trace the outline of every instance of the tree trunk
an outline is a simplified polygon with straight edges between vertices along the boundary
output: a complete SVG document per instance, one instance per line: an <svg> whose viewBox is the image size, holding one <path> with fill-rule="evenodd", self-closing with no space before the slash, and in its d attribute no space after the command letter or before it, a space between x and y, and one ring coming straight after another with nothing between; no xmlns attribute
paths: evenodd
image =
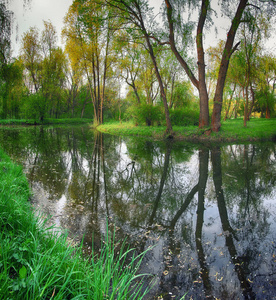
<svg viewBox="0 0 276 300"><path fill-rule="evenodd" d="M209 125L209 108L208 104L209 100L208 95L206 83L205 72L205 64L203 44L202 38L204 25L206 20L207 12L209 8L210 2L209 0L202 0L201 12L198 24L196 41L197 43L198 69L199 79L197 80L193 73L186 62L180 54L176 48L174 34L173 20L172 11L172 7L169 0L165 0L167 8L167 17L169 24L169 28L170 32L169 37L170 45L173 52L193 84L197 88L199 92L200 102L200 108L199 127L201 128Z"/></svg>
<svg viewBox="0 0 276 300"><path fill-rule="evenodd" d="M230 29L227 35L227 39L225 45L219 71L214 100L214 102L211 125L212 131L217 132L220 130L221 124L221 115L223 99L223 92L227 73L230 59L232 54L238 46L238 43L233 47L235 37L238 27L240 23L243 12L246 7L248 0L240 0L235 16L232 21Z"/></svg>
<svg viewBox="0 0 276 300"><path fill-rule="evenodd" d="M236 85L235 83L233 91L230 97L227 109L225 114L224 121L228 118L228 116L230 109L234 93L235 93Z"/></svg>
<svg viewBox="0 0 276 300"><path fill-rule="evenodd" d="M163 103L165 112L166 124L166 134L167 134L171 135L173 131L169 115L169 110L166 96L163 83L157 64L153 49L151 44L149 35L148 35L143 24L140 24L143 26L141 26L144 33L144 37L145 37L149 52L151 59L153 63L155 72L159 85L161 96Z"/></svg>
<svg viewBox="0 0 276 300"><path fill-rule="evenodd" d="M248 113L248 117L247 119L249 122L249 119L251 116L253 108L255 104L255 93L251 82L250 87L250 89L252 98L252 102Z"/></svg>
<svg viewBox="0 0 276 300"><path fill-rule="evenodd" d="M126 83L131 87L132 87L133 90L137 100L138 104L141 104L140 98L138 92L137 88L135 84L135 80L131 75L131 83L126 80Z"/></svg>
<svg viewBox="0 0 276 300"><path fill-rule="evenodd" d="M270 109L268 105L266 107L266 114L265 118L268 119L270 119L271 118Z"/></svg>
<svg viewBox="0 0 276 300"><path fill-rule="evenodd" d="M246 87L245 90L245 97L246 101L244 107L244 127L248 126L247 125L248 115L248 87Z"/></svg>
<svg viewBox="0 0 276 300"><path fill-rule="evenodd" d="M202 128L206 126L209 126L209 108L208 104L209 100L208 95L206 83L205 72L205 64L203 44L203 30L207 14L208 8L209 10L210 1L208 0L202 0L201 12L198 24L197 31L196 41L197 45L198 69L199 87L200 107L199 128Z"/></svg>

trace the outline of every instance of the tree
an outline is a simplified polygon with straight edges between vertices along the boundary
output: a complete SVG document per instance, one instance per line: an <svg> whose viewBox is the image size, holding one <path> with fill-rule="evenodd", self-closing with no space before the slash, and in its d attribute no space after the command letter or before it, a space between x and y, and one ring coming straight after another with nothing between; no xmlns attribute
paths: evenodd
<svg viewBox="0 0 276 300"><path fill-rule="evenodd" d="M1 114L4 119L7 115L7 104L8 86L9 82L7 81L10 77L9 57L10 59L10 44L11 26L11 22L12 12L7 9L5 3L0 2L0 7L0 87L2 107L2 112Z"/></svg>
<svg viewBox="0 0 276 300"><path fill-rule="evenodd" d="M172 50L178 60L184 69L186 73L192 82L199 92L200 102L200 112L199 127L209 126L209 119L208 96L206 82L205 60L204 56L203 39L203 31L207 16L207 13L210 8L210 1L206 0L203 0L201 6L196 34L197 61L198 69L198 80L195 76L191 68L188 64L187 59L178 51L176 42L175 33L175 28L178 24L176 21L178 16L181 16L177 10L177 4L173 7L170 0L165 0L166 8L167 12L167 16L169 35L169 43ZM187 30L191 30L188 24L181 29L187 34Z"/></svg>
<svg viewBox="0 0 276 300"><path fill-rule="evenodd" d="M261 14L258 18L257 14L248 22L243 24L241 32L241 52L243 52L243 56L244 60L240 62L243 64L245 81L244 92L245 99L244 112L244 126L245 126L250 117L253 108L255 103L255 91L256 81L258 77L257 61L258 61L260 54L262 50L261 42L263 38L267 36L269 24L263 17ZM249 107L249 99L251 95L251 104Z"/></svg>
<svg viewBox="0 0 276 300"><path fill-rule="evenodd" d="M142 68L138 82L139 82L139 86L144 90L145 94L145 99L147 104L152 106L155 103L160 90L160 86L158 82L152 61L152 60L148 52L149 51L146 51L141 53L140 58ZM167 98L167 96L165 88L164 79L162 76L162 80L164 85L164 89L166 96ZM156 55L156 60L158 60L158 58ZM160 75L161 73L161 68L160 70Z"/></svg>
<svg viewBox="0 0 276 300"><path fill-rule="evenodd" d="M0 94L1 92L0 99L2 103L1 114L3 118L6 118L8 113L8 102L10 99L11 91L15 87L13 86L18 84L22 78L22 74L21 70L16 62L12 61L11 54L11 37L13 22L13 12L7 8L10 2L9 0L6 1L1 1L0 4ZM23 4L27 4L30 1L24 0Z"/></svg>
<svg viewBox="0 0 276 300"><path fill-rule="evenodd" d="M206 71L203 40L204 34L203 30L206 26L206 20L210 19L211 5L211 1L207 0L202 0L200 8L198 2L189 1L185 1L184 6L182 1L176 1L173 3L169 0L164 0L166 7L166 12L169 35L169 43L172 50L194 85L199 90L200 104L200 118L199 127L209 126L208 95L206 85ZM262 5L261 9L263 10L276 4L276 1L256 1L253 3L247 0L240 0L232 4L235 8L229 11L230 1L223 1L221 4L224 11L224 15L230 15L231 20L231 25L228 31L222 54L215 91L211 127L213 131L217 132L220 128L221 113L223 101L223 91L225 84L226 76L231 56L237 49L240 43L234 43L239 26L241 22L246 22L252 18L252 11L259 9L256 4L260 3ZM187 6L191 9L198 8L199 12L195 39L197 52L197 67L198 77L196 77L186 57L178 50L178 46L176 33L181 32L183 37L190 38L191 34L191 27L189 21L182 19L186 16L183 12Z"/></svg>
<svg viewBox="0 0 276 300"><path fill-rule="evenodd" d="M174 106L175 102L174 100L175 90L177 87L177 90L181 89L180 85L178 84L177 86L177 82L179 83L181 75L181 67L172 52L168 49L162 49L164 50L160 52L158 56L159 63L161 67L161 75L163 79L164 82L164 86L167 98L169 102L168 104L170 109ZM185 101L184 99L186 95L186 93L185 93L181 96L183 96L183 101ZM186 86L184 82L183 85L183 89L186 89Z"/></svg>
<svg viewBox="0 0 276 300"><path fill-rule="evenodd" d="M112 40L113 38L111 30L113 20L108 17L109 11L103 9L102 3L88 0L86 1L81 1L75 0L71 6L66 17L65 22L66 26L63 31L63 35L66 40L67 45L72 44L76 46L76 48L66 47L66 50L70 58L75 57L83 67L84 72L87 80L94 109L94 123L98 124L103 122L103 117L105 92L108 76L108 72L111 72L111 66L113 62L112 47ZM71 54L68 53L72 50Z"/></svg>
<svg viewBox="0 0 276 300"><path fill-rule="evenodd" d="M30 103L26 103L25 104L26 112L31 103L35 103L34 107L37 107L38 113L34 115L39 115L40 120L43 120L47 114L58 117L63 110L63 102L67 68L67 63L65 55L62 49L56 46L57 36L56 31L51 22L44 21L44 29L40 36L39 31L35 28L30 28L27 32L23 34L21 50L21 57L27 71L26 75L29 82L29 94L40 94L36 97L32 97L29 99ZM44 103L36 104L40 101Z"/></svg>
<svg viewBox="0 0 276 300"><path fill-rule="evenodd" d="M172 127L169 115L169 110L164 86L163 82L158 65L155 52L155 48L157 44L152 42L152 38L150 29L146 26L153 21L152 16L152 11L149 7L147 1L143 0L105 0L108 6L114 8L117 12L120 17L121 21L126 27L127 32L131 35L133 39L142 38L144 39L145 43L144 47L148 52L150 56L158 82L160 90L161 97L163 104L165 112L166 126L166 134L172 134Z"/></svg>
<svg viewBox="0 0 276 300"><path fill-rule="evenodd" d="M13 21L13 12L7 8L11 0L4 0L6 1L1 0L0 5L0 73L1 71L0 76L1 76L3 70L2 69L3 64L7 63L10 58L11 54L10 49L11 51L11 37ZM24 6L31 1L29 0L24 0L23 3Z"/></svg>
<svg viewBox="0 0 276 300"><path fill-rule="evenodd" d="M66 75L67 70L66 69L66 58L64 53L61 48L57 47L57 48L51 50L51 54L45 57L42 63L41 82L41 90L44 96L45 102L48 107L48 111L50 115L55 115L56 119L61 113L62 111L63 92L65 87Z"/></svg>
<svg viewBox="0 0 276 300"><path fill-rule="evenodd" d="M12 20L12 11L8 10L5 4L6 3L1 2L0 5L0 60L1 74L2 72L2 66L7 62L10 55L10 43Z"/></svg>
<svg viewBox="0 0 276 300"><path fill-rule="evenodd" d="M266 54L259 57L258 61L258 65L257 67L259 71L257 79L257 89L256 96L257 104L260 109L261 113L265 114L266 119L271 117L271 112L273 112L275 108L276 99L275 95L276 73L276 58L271 54Z"/></svg>
<svg viewBox="0 0 276 300"><path fill-rule="evenodd" d="M127 84L133 91L137 101L137 104L141 104L141 101L138 89L137 83L139 76L142 71L141 57L143 53L142 45L138 42L132 41L128 39L127 34L122 31L119 35L116 41L116 54L118 58L117 62L119 71L120 71L120 76L124 79Z"/></svg>
<svg viewBox="0 0 276 300"><path fill-rule="evenodd" d="M30 90L33 91L32 85L34 88L34 92L38 92L40 85L39 79L40 75L39 73L41 70L41 60L42 62L41 46L39 38L39 33L37 28L33 27L31 27L27 32L23 34L22 40L21 53L21 57L23 61L25 67L29 74L30 82Z"/></svg>
<svg viewBox="0 0 276 300"><path fill-rule="evenodd" d="M18 118L19 116L19 107L23 92L23 68L22 63L18 60L14 60L14 61L7 63L2 66L3 75L2 80L0 87L0 104L1 102L0 111L0 117L6 119L8 116Z"/></svg>

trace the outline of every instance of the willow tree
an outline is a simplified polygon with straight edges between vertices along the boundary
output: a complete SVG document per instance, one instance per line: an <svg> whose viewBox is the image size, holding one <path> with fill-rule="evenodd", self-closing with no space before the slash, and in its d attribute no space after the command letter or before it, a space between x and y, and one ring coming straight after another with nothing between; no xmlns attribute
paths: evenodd
<svg viewBox="0 0 276 300"><path fill-rule="evenodd" d="M142 46L139 41L133 41L129 39L127 33L121 30L118 37L115 42L116 44L115 49L117 58L118 58L117 62L117 66L120 75L126 83L133 91L138 105L142 103L141 102L139 91L139 86L138 81L142 71L143 67L141 61Z"/></svg>
<svg viewBox="0 0 276 300"><path fill-rule="evenodd" d="M5 4L6 3L0 3L0 58L1 70L4 63L6 63L10 54L11 35L12 23L12 11L8 10Z"/></svg>
<svg viewBox="0 0 276 300"><path fill-rule="evenodd" d="M213 16L210 14L214 11L210 5L217 1L204 0L200 1L190 1L177 0L179 1L164 0L166 11L167 23L169 36L168 37L170 46L173 52L193 84L198 89L200 100L200 114L199 127L209 126L209 114L208 103L209 99L206 84L206 68L204 46L204 29L208 26L212 25ZM238 49L240 42L235 40L240 24L254 18L253 12L258 11L266 11L267 17L274 11L272 9L276 3L274 0L267 1L257 0L240 0L238 1L223 1L220 3L224 17L228 17L231 21L230 27L227 32L223 49L223 53L221 58L214 97L214 102L211 126L212 130L216 132L220 130L221 124L221 115L223 100L223 92L227 73L231 56ZM187 40L188 36L188 42L195 41L197 68L197 75L194 71L187 57L187 52L189 48L185 47L185 43L179 43L179 34ZM193 38L191 22L187 16L187 9L192 16L192 13L198 12L198 17L197 26L195 32L195 38ZM183 51L185 55L182 55ZM182 52L180 51L181 46Z"/></svg>
<svg viewBox="0 0 276 300"><path fill-rule="evenodd" d="M36 93L37 93L39 89L40 86L39 81L39 73L41 61L42 60L41 47L39 36L39 32L37 28L33 27L31 27L28 31L24 33L22 37L21 54L21 58L23 62L29 76L29 87L32 92L33 88Z"/></svg>
<svg viewBox="0 0 276 300"><path fill-rule="evenodd" d="M7 115L7 101L9 78L9 69L8 65L10 53L10 44L11 28L11 24L12 12L8 10L4 3L0 3L0 92L1 108L2 112L1 114L4 119Z"/></svg>
<svg viewBox="0 0 276 300"><path fill-rule="evenodd" d="M75 0L70 7L65 19L65 26L63 32L63 36L66 41L66 50L71 60L76 61L81 65L86 76L94 109L94 123L96 124L103 123L104 113L104 102L108 77L114 58L112 54L112 41L113 37L111 28L115 26L111 24L115 21L108 17L109 11L103 8L101 1L83 0Z"/></svg>
<svg viewBox="0 0 276 300"><path fill-rule="evenodd" d="M108 7L112 7L114 10L114 17L119 17L122 25L131 36L134 40L144 38L144 47L149 53L158 82L162 101L164 107L166 123L166 134L171 135L173 131L170 119L167 99L163 81L161 76L160 71L156 57L155 48L156 44L152 38L152 32L151 28L154 24L154 20L152 12L146 0L105 0Z"/></svg>
<svg viewBox="0 0 276 300"><path fill-rule="evenodd" d="M275 94L276 80L276 57L273 55L269 55L267 54L260 57L258 61L258 70L259 70L257 83L258 91L256 96L260 110L263 114L265 111L265 118L271 118L271 112L275 111L276 98Z"/></svg>

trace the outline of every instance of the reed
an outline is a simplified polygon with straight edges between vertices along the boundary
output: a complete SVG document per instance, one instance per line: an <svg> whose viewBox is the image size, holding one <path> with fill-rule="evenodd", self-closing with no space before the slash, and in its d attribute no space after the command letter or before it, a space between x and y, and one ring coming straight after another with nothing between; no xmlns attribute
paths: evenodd
<svg viewBox="0 0 276 300"><path fill-rule="evenodd" d="M67 234L58 232L51 227L46 227L46 219L42 216L34 213L28 200L30 192L26 178L22 172L22 168L12 163L7 155L0 148L0 299L13 299L17 300L40 299L143 299L148 290L143 287L143 275L136 275L145 253L135 257L133 249L122 248L117 256L115 249L114 236L107 235L100 254L93 253L91 258L84 257L82 251L82 245L74 247L67 240ZM131 253L131 260L128 260Z"/></svg>

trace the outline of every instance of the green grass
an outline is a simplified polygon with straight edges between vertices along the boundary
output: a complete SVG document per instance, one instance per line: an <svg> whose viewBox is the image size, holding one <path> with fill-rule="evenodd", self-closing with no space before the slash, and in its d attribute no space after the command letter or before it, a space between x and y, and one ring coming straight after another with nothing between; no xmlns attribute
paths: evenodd
<svg viewBox="0 0 276 300"><path fill-rule="evenodd" d="M21 167L13 163L0 148L0 299L13 299L17 300L36 299L143 299L142 291L143 275L136 275L144 254L135 257L131 249L124 251L122 247L119 255L115 255L114 236L107 236L100 255L93 254L91 260L83 257L81 245L74 247L67 242L67 235L45 227L46 219L35 215L28 200L30 192L26 178L23 174ZM131 259L126 262L126 258L131 254Z"/></svg>
<svg viewBox="0 0 276 300"><path fill-rule="evenodd" d="M85 124L90 123L93 121L91 119L75 118L57 119L51 118L47 118L49 119L44 119L43 122L37 120L31 119L4 119L0 120L0 125L42 125L61 124Z"/></svg>
<svg viewBox="0 0 276 300"><path fill-rule="evenodd" d="M275 139L276 133L276 119L252 119L247 123L247 127L243 127L243 119L233 119L222 123L220 132L216 133L211 132L207 129L200 129L196 126L187 126L189 127L177 126L173 126L174 135L175 139L180 140L196 141L223 142L230 142L235 141L239 142L261 140L271 140ZM113 123L109 123L97 126L97 130L114 135L120 135L124 136L128 135L133 136L147 137L155 139L161 139L165 137L165 133L166 127L162 126L151 127L147 126L136 126L132 123L123 123L115 122Z"/></svg>
<svg viewBox="0 0 276 300"><path fill-rule="evenodd" d="M251 119L251 120L247 122L247 126L245 128L243 125L243 119L237 119L229 120L224 122L223 121L221 131L217 134L223 137L233 138L249 140L269 140L276 137L276 119L255 119Z"/></svg>

